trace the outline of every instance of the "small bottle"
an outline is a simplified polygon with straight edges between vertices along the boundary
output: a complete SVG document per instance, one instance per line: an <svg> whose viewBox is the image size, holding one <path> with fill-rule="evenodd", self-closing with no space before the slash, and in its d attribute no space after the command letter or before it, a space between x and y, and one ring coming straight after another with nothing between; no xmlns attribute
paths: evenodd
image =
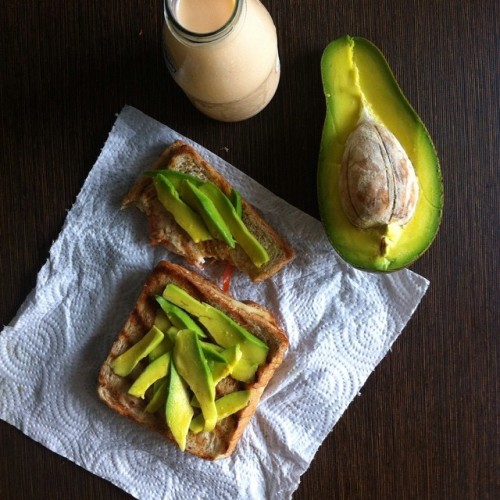
<svg viewBox="0 0 500 500"><path fill-rule="evenodd" d="M165 20L163 39L165 57L170 74L195 106L203 113L217 120L232 122L247 119L261 111L274 96L280 79L280 66L275 25L269 13L259 0L164 0Z"/></svg>

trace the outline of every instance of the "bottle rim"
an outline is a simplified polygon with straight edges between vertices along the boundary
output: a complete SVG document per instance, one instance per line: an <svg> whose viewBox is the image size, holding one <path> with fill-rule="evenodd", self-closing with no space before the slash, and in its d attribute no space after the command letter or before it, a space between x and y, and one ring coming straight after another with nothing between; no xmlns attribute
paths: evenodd
<svg viewBox="0 0 500 500"><path fill-rule="evenodd" d="M178 20L175 14L175 7L179 0L164 0L164 16L165 22L181 36L195 43L204 43L216 40L228 34L232 29L239 18L244 4L244 0L235 0L235 5L233 11L227 21L219 28L213 31L200 33L189 30L182 25Z"/></svg>

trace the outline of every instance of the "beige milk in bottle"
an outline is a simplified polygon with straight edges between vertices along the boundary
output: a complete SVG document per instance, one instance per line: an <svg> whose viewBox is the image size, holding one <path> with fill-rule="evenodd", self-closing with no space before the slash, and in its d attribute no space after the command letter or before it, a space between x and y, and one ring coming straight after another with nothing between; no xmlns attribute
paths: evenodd
<svg viewBox="0 0 500 500"><path fill-rule="evenodd" d="M269 13L259 0L165 0L165 24L163 33L164 51L168 68L173 78L199 110L212 118L223 121L240 121L255 115L265 107L275 94L280 76L280 67L275 26Z"/></svg>

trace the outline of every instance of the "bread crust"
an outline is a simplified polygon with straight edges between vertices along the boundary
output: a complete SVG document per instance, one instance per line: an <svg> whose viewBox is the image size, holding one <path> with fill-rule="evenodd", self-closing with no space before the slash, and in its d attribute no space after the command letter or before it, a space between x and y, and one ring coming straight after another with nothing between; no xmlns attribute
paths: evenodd
<svg viewBox="0 0 500 500"><path fill-rule="evenodd" d="M156 266L145 283L134 308L120 332L100 370L97 390L99 398L113 410L157 432L170 441L176 442L161 415L148 413L144 411L148 401L127 395L132 379L116 376L111 368L111 362L144 336L153 325L158 306L154 298L155 294L161 294L168 283L174 283L183 288L196 299L215 306L268 345L269 351L265 364L259 366L254 383L246 384L227 377L219 382L216 389L218 397L237 390L249 389L250 393L250 401L244 409L220 421L212 432L188 433L186 451L203 459L214 460L229 456L234 450L245 428L255 411L265 388L282 361L289 344L286 334L278 324L271 311L260 306L251 304L250 308L244 307L230 295L223 292L213 283L196 273L188 270L181 266L162 260ZM253 308L258 308L267 314L256 314Z"/></svg>
<svg viewBox="0 0 500 500"><path fill-rule="evenodd" d="M184 257L192 265L201 268L207 258L215 259L227 262L250 277L252 281L259 282L270 277L281 269L295 257L294 250L266 221L255 208L242 198L242 219L249 229L265 248L270 256L269 262L257 268L238 244L234 250L224 243L216 240L194 243L189 236L176 222L159 201L151 178L141 176L123 200L122 208L134 205L147 215L149 226L149 236L151 245L161 245L173 252ZM231 184L192 147L183 141L175 141L163 151L161 155L148 170L171 169L189 174L217 185L228 197L232 191Z"/></svg>

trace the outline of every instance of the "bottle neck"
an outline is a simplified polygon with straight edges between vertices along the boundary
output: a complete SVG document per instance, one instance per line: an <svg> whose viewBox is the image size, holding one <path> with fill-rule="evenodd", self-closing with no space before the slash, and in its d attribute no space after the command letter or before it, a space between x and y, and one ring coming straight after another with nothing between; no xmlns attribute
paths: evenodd
<svg viewBox="0 0 500 500"><path fill-rule="evenodd" d="M181 24L178 14L178 5L184 0L164 0L164 15L165 21L170 31L180 38L193 43L199 44L214 42L226 37L235 29L239 22L246 7L246 0L235 0L234 9L225 23L215 30L201 33L189 30Z"/></svg>

